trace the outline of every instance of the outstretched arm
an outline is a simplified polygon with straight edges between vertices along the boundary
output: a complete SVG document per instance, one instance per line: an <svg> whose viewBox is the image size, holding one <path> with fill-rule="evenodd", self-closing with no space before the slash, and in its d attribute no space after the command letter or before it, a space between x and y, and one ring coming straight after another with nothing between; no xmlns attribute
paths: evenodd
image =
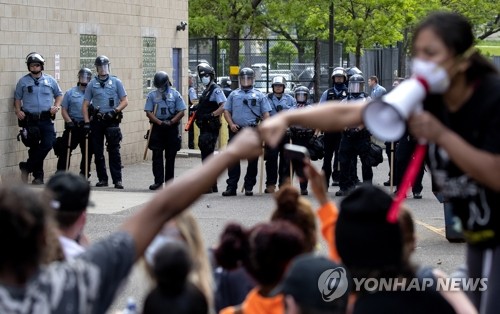
<svg viewBox="0 0 500 314"><path fill-rule="evenodd" d="M283 111L276 115L264 121L259 127L262 137L270 146L275 147L281 139L289 125L300 125L325 131L341 131L347 126L358 125L362 124L362 110L365 104L364 102L356 102L342 103L334 101L302 109Z"/></svg>
<svg viewBox="0 0 500 314"><path fill-rule="evenodd" d="M197 200L199 196L208 190L219 175L226 169L241 159L250 159L258 157L262 151L261 144L261 140L257 132L251 129L246 129L241 131L221 153L213 155L209 158L200 166L169 182L151 201L146 204L144 208L125 221L121 229L131 234L135 242L136 254L136 259L142 255L149 244L160 230L166 221L177 215Z"/></svg>

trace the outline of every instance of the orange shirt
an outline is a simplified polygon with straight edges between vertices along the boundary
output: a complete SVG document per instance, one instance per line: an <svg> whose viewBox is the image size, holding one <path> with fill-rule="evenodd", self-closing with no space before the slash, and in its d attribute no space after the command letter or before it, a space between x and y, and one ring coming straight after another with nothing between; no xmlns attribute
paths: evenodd
<svg viewBox="0 0 500 314"><path fill-rule="evenodd" d="M234 314L238 313L249 314L284 314L284 298L282 294L272 297L265 297L259 294L258 289L260 288L256 287L250 291L245 299L241 305L240 311L238 311L239 306L234 307L234 306L225 308L220 311L219 314Z"/></svg>
<svg viewBox="0 0 500 314"><path fill-rule="evenodd" d="M321 228L321 232L324 238L328 244L330 260L331 259L339 264L341 261L340 257L337 251L335 240L335 233L336 225L338 218L338 210L336 206L333 202L328 202L318 209L318 216L320 220Z"/></svg>

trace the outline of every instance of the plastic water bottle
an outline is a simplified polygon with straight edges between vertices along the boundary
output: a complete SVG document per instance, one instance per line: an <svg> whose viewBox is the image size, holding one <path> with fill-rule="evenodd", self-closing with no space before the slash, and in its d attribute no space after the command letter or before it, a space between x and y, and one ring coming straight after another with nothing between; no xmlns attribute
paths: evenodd
<svg viewBox="0 0 500 314"><path fill-rule="evenodd" d="M137 314L137 306L136 302L133 298L129 297L127 300L127 304L125 309L123 312L123 314Z"/></svg>

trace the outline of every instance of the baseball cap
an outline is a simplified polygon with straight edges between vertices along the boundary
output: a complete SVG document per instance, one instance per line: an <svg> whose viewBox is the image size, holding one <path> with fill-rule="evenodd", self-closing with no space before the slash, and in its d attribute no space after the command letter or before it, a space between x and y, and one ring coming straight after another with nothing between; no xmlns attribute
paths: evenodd
<svg viewBox="0 0 500 314"><path fill-rule="evenodd" d="M55 210L69 212L80 212L85 210L89 206L93 206L93 203L89 202L90 186L88 182L81 176L68 172L58 172L47 182L46 187L53 195L53 199L50 204Z"/></svg>
<svg viewBox="0 0 500 314"><path fill-rule="evenodd" d="M295 258L291 263L281 283L270 294L274 296L280 293L287 295L291 295L299 306L305 308L338 313L344 313L347 305L349 280L347 272L345 268L325 257L312 254L304 254Z"/></svg>

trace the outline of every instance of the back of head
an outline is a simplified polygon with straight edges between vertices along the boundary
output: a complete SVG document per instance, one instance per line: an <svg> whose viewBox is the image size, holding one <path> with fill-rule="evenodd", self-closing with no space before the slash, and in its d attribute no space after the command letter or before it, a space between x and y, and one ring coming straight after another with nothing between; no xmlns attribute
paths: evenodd
<svg viewBox="0 0 500 314"><path fill-rule="evenodd" d="M180 314L208 314L208 305L204 295L196 286L190 283L187 283L178 295L174 296L164 294L161 289L156 288L149 293L145 300L143 311L142 314L161 314L165 313Z"/></svg>
<svg viewBox="0 0 500 314"><path fill-rule="evenodd" d="M50 212L47 207L47 201L43 198L44 194L39 194L25 186L17 186L9 187L4 185L0 185L0 249L2 253L0 256L0 271L10 273L14 276L19 283L24 283L28 278L30 269L36 269L40 263L45 251L46 232L51 219Z"/></svg>
<svg viewBox="0 0 500 314"><path fill-rule="evenodd" d="M354 277L365 277L376 271L385 276L395 276L401 273L403 268L403 256L402 233L399 223L391 223L387 221L387 214L393 200L386 192L372 185L366 185L358 188L340 202L340 211L336 231L336 243L340 257L344 263L349 269Z"/></svg>
<svg viewBox="0 0 500 314"><path fill-rule="evenodd" d="M67 172L59 172L50 178L45 188L52 196L51 206L55 211L56 219L61 228L65 228L71 226L78 218L81 213L86 210L87 206L89 205L90 185L82 176Z"/></svg>
<svg viewBox="0 0 500 314"><path fill-rule="evenodd" d="M305 237L305 241L306 245L305 250L309 252L313 251L316 245L317 239L316 220L316 216L309 201L305 198L300 196L299 191L294 187L290 185L285 185L279 189L279 190L274 196L276 200L277 206L271 217L271 221L284 220L293 224L301 230Z"/></svg>
<svg viewBox="0 0 500 314"><path fill-rule="evenodd" d="M153 258L154 260L153 273L159 288L165 295L170 295L174 296L181 292L186 283L187 277L192 267L191 258L185 244L181 242L177 242L173 241L166 244L157 250Z"/></svg>
<svg viewBox="0 0 500 314"><path fill-rule="evenodd" d="M280 285L273 292L291 296L301 309L301 313L345 313L347 308L349 281L347 270L326 257L310 254L305 254L295 258L291 263Z"/></svg>

